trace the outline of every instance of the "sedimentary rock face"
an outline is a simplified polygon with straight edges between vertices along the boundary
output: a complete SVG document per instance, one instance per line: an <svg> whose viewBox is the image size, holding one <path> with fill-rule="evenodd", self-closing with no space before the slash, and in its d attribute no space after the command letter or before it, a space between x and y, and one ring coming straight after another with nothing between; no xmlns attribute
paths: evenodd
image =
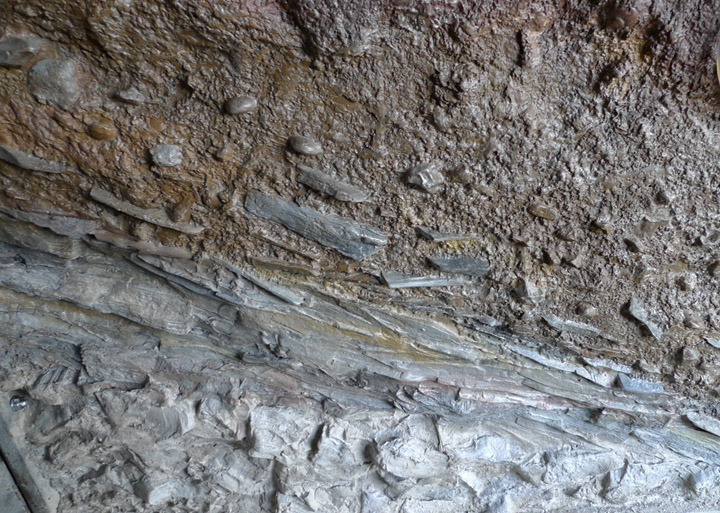
<svg viewBox="0 0 720 513"><path fill-rule="evenodd" d="M0 447L9 471L0 468L0 482L15 481L32 512L138 511L397 512L460 511L711 511L720 500L720 422L716 419L720 337L720 256L717 7L710 1L495 2L161 1L74 2L30 0L0 4L0 434Z"/></svg>

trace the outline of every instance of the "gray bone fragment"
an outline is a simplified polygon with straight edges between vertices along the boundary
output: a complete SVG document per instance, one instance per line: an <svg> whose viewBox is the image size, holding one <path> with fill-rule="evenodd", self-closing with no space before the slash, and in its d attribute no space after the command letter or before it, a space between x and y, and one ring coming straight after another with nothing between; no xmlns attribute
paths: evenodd
<svg viewBox="0 0 720 513"><path fill-rule="evenodd" d="M164 209L143 209L136 206L129 202L119 200L110 193L96 186L91 190L90 194L91 198L116 210L131 216L159 226L168 228L188 234L196 234L200 233L205 229L202 227L190 222L175 222L170 219Z"/></svg>
<svg viewBox="0 0 720 513"><path fill-rule="evenodd" d="M309 187L314 190L332 197L341 201L352 202L364 202L368 197L368 193L354 186L345 183L318 170L305 166L300 165L297 181Z"/></svg>
<svg viewBox="0 0 720 513"><path fill-rule="evenodd" d="M34 156L22 150L0 145L0 159L23 169L51 173L61 173L69 170L68 166L61 163L48 161Z"/></svg>
<svg viewBox="0 0 720 513"><path fill-rule="evenodd" d="M46 212L29 212L2 207L0 205L0 211L16 220L28 222L40 227L47 228L59 235L63 235L73 239L79 239L85 235L94 231L100 227L100 222L92 219L86 219L60 213Z"/></svg>
<svg viewBox="0 0 720 513"><path fill-rule="evenodd" d="M185 498L190 498L197 494L196 490L189 484L177 479L170 479L153 474L152 476L146 476L135 485L134 491L137 496L151 506L159 505L172 499Z"/></svg>
<svg viewBox="0 0 720 513"><path fill-rule="evenodd" d="M441 187L445 182L445 179L440 170L441 164L437 162L421 164L408 169L406 178L408 183L419 187L427 192L432 193L438 192Z"/></svg>
<svg viewBox="0 0 720 513"><path fill-rule="evenodd" d="M705 338L706 342L716 349L720 349L720 337L716 337L706 336Z"/></svg>
<svg viewBox="0 0 720 513"><path fill-rule="evenodd" d="M664 392L662 384L640 379L632 378L622 373L618 373L615 383L617 387L627 391L641 393L655 393L660 394Z"/></svg>
<svg viewBox="0 0 720 513"><path fill-rule="evenodd" d="M428 258L429 261L433 266L442 271L452 273L462 274L481 277L485 275L490 268L489 264L485 261L472 259L460 258L446 258L436 257L434 258Z"/></svg>
<svg viewBox="0 0 720 513"><path fill-rule="evenodd" d="M40 39L32 37L16 36L12 36L0 40L0 65L10 67L21 67L30 59L37 54L41 43Z"/></svg>
<svg viewBox="0 0 720 513"><path fill-rule="evenodd" d="M86 254L86 247L81 241L61 236L27 222L18 221L0 214L0 239L16 246L44 252L68 259L74 259Z"/></svg>
<svg viewBox="0 0 720 513"><path fill-rule="evenodd" d="M647 311L644 305L636 298L632 297L628 305L628 313L636 320L647 329L647 330L656 340L660 340L662 336L662 331L659 327L649 320Z"/></svg>
<svg viewBox="0 0 720 513"><path fill-rule="evenodd" d="M257 276L236 266L217 258L213 258L214 261L243 278L276 297L296 306L300 306L304 301L304 297L288 288L272 283Z"/></svg>
<svg viewBox="0 0 720 513"><path fill-rule="evenodd" d="M548 314L543 317L547 324L556 329L562 331L567 331L576 333L587 336L596 336L600 334L601 330L595 327L585 323L563 319L560 318L552 314Z"/></svg>
<svg viewBox="0 0 720 513"><path fill-rule="evenodd" d="M309 239L336 250L346 256L358 261L378 251L378 247L387 244L387 235L377 230L364 226L356 222L332 215L324 214L314 210L299 207L289 202L276 197L270 197L257 192L252 192L247 195L245 202L245 208L251 213L262 218L276 222L297 233Z"/></svg>
<svg viewBox="0 0 720 513"><path fill-rule="evenodd" d="M125 103L133 105L139 105L146 102L147 100L143 94L135 87L131 87L126 89L119 91L115 94L115 98Z"/></svg>
<svg viewBox="0 0 720 513"><path fill-rule="evenodd" d="M698 428L714 435L720 437L720 421L712 417L696 412L688 412L685 416L688 421Z"/></svg>
<svg viewBox="0 0 720 513"><path fill-rule="evenodd" d="M51 104L63 109L67 109L79 100L81 93L76 71L77 64L72 60L65 60L45 59L37 62L28 73L28 89L39 103Z"/></svg>
<svg viewBox="0 0 720 513"><path fill-rule="evenodd" d="M383 271L381 275L383 282L390 288L404 288L427 287L450 286L466 285L470 283L467 280L459 278L448 278L433 276L414 276L392 271Z"/></svg>

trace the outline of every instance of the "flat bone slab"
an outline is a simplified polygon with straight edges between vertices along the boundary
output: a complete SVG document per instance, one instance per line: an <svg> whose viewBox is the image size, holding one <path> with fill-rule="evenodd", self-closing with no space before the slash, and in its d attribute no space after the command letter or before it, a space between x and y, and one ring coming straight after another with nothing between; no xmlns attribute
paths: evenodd
<svg viewBox="0 0 720 513"><path fill-rule="evenodd" d="M160 226L168 228L184 233L194 235L202 232L204 228L193 223L183 222L175 222L170 219L164 209L143 209L136 206L129 202L119 200L110 193L97 187L93 187L90 193L91 198L118 211L141 220Z"/></svg>
<svg viewBox="0 0 720 513"><path fill-rule="evenodd" d="M428 259L431 264L438 269L444 272L454 273L480 277L484 276L490 268L489 264L485 261L472 259L460 258L445 258L435 257Z"/></svg>
<svg viewBox="0 0 720 513"><path fill-rule="evenodd" d="M69 170L68 166L62 163L48 161L37 157L25 151L18 149L0 145L0 159L23 169L51 173L61 173Z"/></svg>
<svg viewBox="0 0 720 513"><path fill-rule="evenodd" d="M321 213L312 209L302 208L280 198L267 196L257 192L252 192L247 194L244 207L251 213L259 217L276 222L301 235L322 245L336 250L345 256L358 261L378 251L380 246L387 244L387 235L375 229L364 226L356 222L331 215Z"/></svg>
<svg viewBox="0 0 720 513"><path fill-rule="evenodd" d="M31 223L40 227L47 228L59 235L63 235L73 239L80 239L85 235L92 232L100 227L101 223L97 220L74 217L71 213L41 212L31 212L8 208L0 206L0 212L1 212L17 220Z"/></svg>
<svg viewBox="0 0 720 513"><path fill-rule="evenodd" d="M584 323L570 320L562 319L552 314L548 314L542 317L550 326L560 331L564 331L573 332L581 335L593 337L598 336L601 332L601 330L591 325Z"/></svg>
<svg viewBox="0 0 720 513"><path fill-rule="evenodd" d="M367 192L339 180L311 167L300 165L299 168L300 172L297 179L301 183L314 190L332 197L341 201L350 202L361 202L366 201L369 195Z"/></svg>
<svg viewBox="0 0 720 513"><path fill-rule="evenodd" d="M696 412L688 412L685 416L688 421L698 428L714 435L720 438L720 421L712 417Z"/></svg>
<svg viewBox="0 0 720 513"><path fill-rule="evenodd" d="M388 287L393 289L404 288L430 287L468 285L469 283L467 280L458 278L448 278L433 276L414 276L392 271L386 271L381 273L382 280Z"/></svg>

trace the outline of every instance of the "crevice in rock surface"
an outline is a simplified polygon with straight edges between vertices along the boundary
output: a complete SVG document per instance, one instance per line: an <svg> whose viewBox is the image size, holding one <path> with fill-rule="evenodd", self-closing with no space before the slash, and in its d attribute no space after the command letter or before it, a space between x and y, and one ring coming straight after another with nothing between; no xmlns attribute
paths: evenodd
<svg viewBox="0 0 720 513"><path fill-rule="evenodd" d="M161 1L74 2L33 0L0 4L0 410L0 416L51 512L112 511L424 512L445 511L712 511L720 500L720 421L716 420L720 338L720 185L716 7L711 1L498 2Z"/></svg>

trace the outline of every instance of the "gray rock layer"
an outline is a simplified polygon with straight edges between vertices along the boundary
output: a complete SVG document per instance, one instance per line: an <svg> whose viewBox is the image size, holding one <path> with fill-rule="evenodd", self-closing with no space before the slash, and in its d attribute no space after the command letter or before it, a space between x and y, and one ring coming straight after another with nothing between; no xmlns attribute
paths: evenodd
<svg viewBox="0 0 720 513"><path fill-rule="evenodd" d="M610 362L585 362L539 343L490 329L466 330L461 318L430 319L414 312L391 311L362 301L342 299L318 283L303 288L304 304L286 301L232 265L205 258L194 261L132 255L86 238L83 256L73 259L49 254L25 237L0 244L0 372L3 394L22 389L29 400L21 411L0 410L45 497L55 496L57 512L83 512L111 508L158 512L182 503L187 510L318 511L324 512L537 511L566 508L581 512L643 509L656 512L710 511L720 499L720 424L652 383L629 377Z"/></svg>

